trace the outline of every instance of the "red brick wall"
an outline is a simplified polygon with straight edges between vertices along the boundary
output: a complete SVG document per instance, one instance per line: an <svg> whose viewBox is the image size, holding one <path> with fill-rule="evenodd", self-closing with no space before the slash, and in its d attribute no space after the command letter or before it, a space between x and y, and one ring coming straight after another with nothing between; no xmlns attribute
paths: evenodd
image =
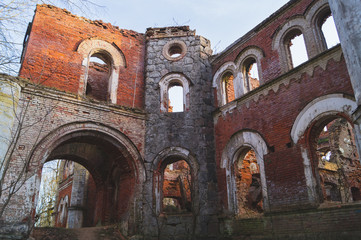
<svg viewBox="0 0 361 240"><path fill-rule="evenodd" d="M127 67L120 69L119 83L117 95L117 104L133 108L133 100L135 98L134 107L143 108L144 100L144 64L145 40L144 35L133 31L119 29L101 21L93 21L75 16L62 9L47 5L38 5L32 26L22 66L19 75L41 84L61 90L77 94L79 86L79 81L80 77L83 73L81 69L82 59L81 55L77 52L77 48L82 41L91 38L100 39L115 45L121 50L125 57Z"/></svg>
<svg viewBox="0 0 361 240"><path fill-rule="evenodd" d="M234 82L234 76L231 74L226 76L221 80L224 81L226 94L226 99L227 103L233 101L235 98L234 85L233 80Z"/></svg>
<svg viewBox="0 0 361 240"><path fill-rule="evenodd" d="M224 169L220 168L221 155L223 150L233 134L244 129L257 131L265 140L268 146L274 148L274 152L270 151L264 158L269 198L271 205L273 204L273 208L277 206L292 204L306 203L308 200L307 190L305 181L303 161L299 146L287 145L291 142L290 133L294 122L297 116L304 107L311 101L316 98L327 94L336 93L343 93L353 96L353 91L349 79L344 59L339 62L335 62L332 58L328 63L326 70L316 67L313 76L304 73L299 79L291 79L288 86L281 85L277 93L271 90L266 96L261 95L257 102L251 100L248 107L247 104L240 105L232 112L220 117L215 125L216 149L216 157L218 172L218 181L223 203L227 203L226 184L226 177Z"/></svg>
<svg viewBox="0 0 361 240"><path fill-rule="evenodd" d="M251 46L256 46L262 49L264 52L265 57L261 61L261 69L258 70L262 72L263 82L267 82L281 75L281 68L279 60L279 55L277 49L273 50L272 47L273 35L279 27L280 27L292 17L292 16L305 14L304 13L308 6L314 0L302 0L304 1L299 1L295 4L294 4L284 11L274 19L263 24L260 28L255 30L256 34L245 42L237 45L234 50L227 53L227 55L223 56L221 61L217 61L213 66L213 74L217 71L222 64L228 61L234 61L244 48Z"/></svg>

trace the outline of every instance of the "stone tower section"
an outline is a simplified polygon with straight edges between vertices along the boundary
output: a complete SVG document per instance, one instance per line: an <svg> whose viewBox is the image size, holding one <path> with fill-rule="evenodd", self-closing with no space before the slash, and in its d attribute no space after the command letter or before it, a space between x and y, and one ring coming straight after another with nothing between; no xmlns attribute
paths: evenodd
<svg viewBox="0 0 361 240"><path fill-rule="evenodd" d="M146 201L150 203L153 209L146 208L144 216L149 216L155 221L164 221L165 226L161 233L157 233L155 227L145 228L146 234L160 234L171 235L183 228L183 234L210 235L215 234L212 228L216 222L212 220L212 215L216 214L217 203L213 129L212 112L214 110L211 89L211 67L208 59L211 53L210 42L201 36L196 36L194 31L190 30L188 26L181 27L149 28L146 33L145 88L145 109L148 115L146 124L145 159L147 169L148 185L145 194ZM188 185L177 176L177 172L185 171L183 167L187 165L190 173L187 179ZM174 192L179 192L188 191L186 203ZM177 87L180 92L178 97L172 98L172 89ZM180 108L176 109L175 103L180 101ZM182 160L187 163L179 167ZM172 214L166 210L174 208ZM190 230L184 233L185 228ZM178 185L174 179L178 179Z"/></svg>

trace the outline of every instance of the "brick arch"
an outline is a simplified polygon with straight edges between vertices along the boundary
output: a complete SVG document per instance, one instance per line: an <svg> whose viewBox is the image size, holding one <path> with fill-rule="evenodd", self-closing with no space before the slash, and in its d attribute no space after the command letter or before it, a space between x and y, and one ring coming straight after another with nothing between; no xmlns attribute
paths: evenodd
<svg viewBox="0 0 361 240"><path fill-rule="evenodd" d="M241 72L241 81L243 85L246 79L246 76L244 76L244 68L245 62L251 58L252 58L256 61L258 72L259 79L260 84L263 84L263 78L262 74L261 61L264 56L265 56L264 51L260 48L256 46L250 46L241 51L241 52L237 57L235 61L237 68L238 71ZM247 89L246 90L245 88L244 93L246 93Z"/></svg>
<svg viewBox="0 0 361 240"><path fill-rule="evenodd" d="M329 116L341 114L350 118L351 120L352 113L356 110L357 106L356 102L352 99L343 94L331 94L322 96L315 99L306 105L301 111L296 118L292 127L290 135L293 143L300 146L301 154L303 161L305 178L308 191L308 197L310 202L314 203L318 202L317 185L315 177L313 172L311 160L311 156L310 149L304 145L306 143L301 143L300 139L305 139L305 135L307 135L307 131L313 124L319 120Z"/></svg>
<svg viewBox="0 0 361 240"><path fill-rule="evenodd" d="M226 62L219 68L215 74L214 73L212 87L216 88L217 94L218 106L222 106L226 104L227 103L226 98L226 94L222 86L222 78L225 73L228 72L232 73L234 77L233 81L234 87L235 98L239 98L244 92L244 88L242 83L241 80L241 75L239 71L238 72L237 67L234 62Z"/></svg>
<svg viewBox="0 0 361 240"><path fill-rule="evenodd" d="M239 155L244 148L248 147L254 150L256 154L257 162L260 168L260 172L262 189L262 193L264 206L264 210L267 211L269 210L269 205L265 172L264 163L264 155L268 154L268 148L266 143L262 136L259 133L251 131L240 131L233 135L227 144L222 153L221 162L221 168L225 168L226 172L227 195L228 203L228 210L233 213L237 213L237 201L235 191L236 187L235 180L235 176L233 166Z"/></svg>
<svg viewBox="0 0 361 240"><path fill-rule="evenodd" d="M329 7L328 0L320 0L315 2L311 5L307 9L304 14L307 21L310 25L313 33L314 34L315 42L317 46L318 53L320 53L326 50L327 49L327 45L324 38L322 31L319 25L319 23L320 19L325 12L326 11L331 12Z"/></svg>
<svg viewBox="0 0 361 240"><path fill-rule="evenodd" d="M52 150L57 146L60 140L64 141L68 140L77 134L81 134L81 132L92 132L95 134L102 134L108 137L108 140L112 141L112 143L122 146L124 155L132 158L137 169L139 173L139 181L144 183L145 177L145 173L143 161L141 156L138 150L135 145L126 135L115 129L105 125L97 123L91 122L74 122L62 126L54 130L40 141L33 152L31 157L31 161L40 160L42 164L45 162L50 155Z"/></svg>
<svg viewBox="0 0 361 240"><path fill-rule="evenodd" d="M181 160L185 160L191 168L192 180L193 185L192 188L192 209L199 209L198 179L199 165L195 156L187 149L179 147L171 147L164 149L160 152L156 156L153 161L152 166L154 174L153 179L154 177L154 192L156 211L157 215L161 212L162 196L162 174L164 170L164 166L167 165L167 162L172 159L176 159L176 161Z"/></svg>
<svg viewBox="0 0 361 240"><path fill-rule="evenodd" d="M82 63L83 69L83 73L80 78L79 88L78 93L80 95L85 95L86 88L88 75L89 64L90 58L93 54L97 53L101 53L107 55L111 62L110 71L110 76L108 86L108 93L111 103L116 104L117 98L117 94L119 74L122 67L126 67L126 63L125 56L117 46L109 43L103 40L97 39L85 39L78 47L77 52L81 55L83 59Z"/></svg>
<svg viewBox="0 0 361 240"><path fill-rule="evenodd" d="M312 122L316 121L321 118L327 115L342 113L346 114L351 120L352 112L356 110L357 106L355 101L342 94L330 94L315 99L305 106L298 115L295 120L291 130L291 138L293 143L297 144L299 140L304 134L308 127L311 126Z"/></svg>
<svg viewBox="0 0 361 240"><path fill-rule="evenodd" d="M118 162L121 165L128 166L130 172L127 178L134 186L131 191L121 204L115 203L118 210L109 221L120 219L121 215L127 214L134 206L133 202L138 198L142 192L143 184L145 180L145 170L143 161L136 147L127 136L115 129L104 125L91 122L76 122L64 125L54 130L49 134L43 138L35 148L31 155L31 162L35 163L39 163L39 169L36 184L40 184L42 166L46 161L65 157L72 161L78 162L87 167L92 174L95 181L97 181L96 185L101 187L97 194L101 202L107 206L108 203L103 201L110 201L107 192L108 181L106 173L110 172L112 166ZM112 158L108 164L104 164L98 160L97 162L91 162L91 158L96 159L97 156L91 152L87 154L78 149L78 145L83 143L77 143L78 138L86 138L92 140L98 139L99 143L117 150L119 154L119 159ZM109 211L108 206L105 210L101 207L97 213L97 219L102 219L102 221L107 221L106 216ZM103 170L103 164L108 170ZM97 145L97 142L92 142L93 145ZM36 189L40 189L38 185ZM37 199L33 202L36 203Z"/></svg>
<svg viewBox="0 0 361 240"><path fill-rule="evenodd" d="M278 51L280 58L280 63L283 74L284 73L291 69L288 55L289 55L288 51L285 46L284 41L285 37L292 31L298 30L302 32L304 38L307 54L309 59L318 54L315 48L315 40L311 30L310 29L310 23L306 21L306 19L302 16L296 16L289 20L277 29L273 35L272 49Z"/></svg>

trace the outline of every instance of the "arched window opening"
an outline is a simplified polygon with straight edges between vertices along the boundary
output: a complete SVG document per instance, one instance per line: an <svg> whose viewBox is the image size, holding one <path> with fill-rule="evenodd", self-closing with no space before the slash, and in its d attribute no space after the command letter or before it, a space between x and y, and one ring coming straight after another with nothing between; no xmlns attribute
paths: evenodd
<svg viewBox="0 0 361 240"><path fill-rule="evenodd" d="M321 196L321 200L326 204L330 204L333 202L340 202L345 203L359 200L358 196L355 189L360 189L361 185L358 179L361 173L361 167L358 156L351 124L346 119L339 117L337 118L333 117L333 119L320 120L320 123L316 123L312 130L311 136L316 136L314 141L315 151L315 155L317 158L317 166L319 177Z"/></svg>
<svg viewBox="0 0 361 240"><path fill-rule="evenodd" d="M330 11L328 10L327 14L325 14L323 18L320 19L320 26L323 36L324 40L328 49L340 43L338 35L334 21L333 16L332 16Z"/></svg>
<svg viewBox="0 0 361 240"><path fill-rule="evenodd" d="M163 174L163 185L162 189L163 193L163 201L162 199L163 206L162 208L164 213L182 213L191 212L192 200L192 178L190 166L188 164L185 160L181 160L168 164L165 168Z"/></svg>
<svg viewBox="0 0 361 240"><path fill-rule="evenodd" d="M181 84L177 83L172 83L174 84L171 84L168 90L168 112L183 112L184 110L183 90L183 86Z"/></svg>
<svg viewBox="0 0 361 240"><path fill-rule="evenodd" d="M245 88L249 91L259 87L260 84L259 79L257 63L255 59L253 58L249 58L244 62L243 73L245 81L244 80Z"/></svg>
<svg viewBox="0 0 361 240"><path fill-rule="evenodd" d="M225 102L228 103L234 100L235 98L234 85L234 81L233 83L234 78L233 74L229 72L228 72L224 74L222 78L222 83L223 91L225 95Z"/></svg>
<svg viewBox="0 0 361 240"><path fill-rule="evenodd" d="M110 57L105 53L96 53L90 56L89 63L88 74L86 90L86 97L94 99L101 101L106 101L110 98L108 93L110 74L111 64Z"/></svg>
<svg viewBox="0 0 361 240"><path fill-rule="evenodd" d="M87 209L95 209L95 202L92 201L95 190L94 180L87 170L82 166L72 161L64 160L54 160L45 163L43 167L39 195L36 209L35 226L40 227L62 227L64 228L68 227L69 215L69 208L71 201L73 191L80 192L83 194L82 198L85 199L84 206ZM84 217L84 226L88 226L91 224L88 220L93 217L94 212L88 211ZM82 185L74 183L74 175L83 176ZM78 189L72 189L74 188L80 188Z"/></svg>
<svg viewBox="0 0 361 240"><path fill-rule="evenodd" d="M297 29L296 29L288 33L288 34L285 38L284 43L286 47L286 49L289 67L291 69L298 66L299 65L308 60L308 57L305 43L303 35L301 31Z"/></svg>
<svg viewBox="0 0 361 240"><path fill-rule="evenodd" d="M159 82L160 94L160 108L161 112L185 112L189 110L189 98L190 90L189 81L184 75L177 73L166 74Z"/></svg>
<svg viewBox="0 0 361 240"><path fill-rule="evenodd" d="M262 183L261 185L260 169L256 158L256 154L254 150L250 148L245 148L241 153L238 160L234 164L237 197L238 209L238 217L246 218L250 217L254 217L262 214L263 210Z"/></svg>

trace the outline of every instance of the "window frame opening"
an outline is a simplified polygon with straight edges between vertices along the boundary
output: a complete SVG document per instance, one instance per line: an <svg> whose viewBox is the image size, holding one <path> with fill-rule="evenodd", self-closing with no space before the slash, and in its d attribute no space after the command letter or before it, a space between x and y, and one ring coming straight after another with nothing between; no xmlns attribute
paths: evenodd
<svg viewBox="0 0 361 240"><path fill-rule="evenodd" d="M225 104L229 103L235 100L235 96L234 79L234 74L230 71L226 71L226 72L222 74L222 78L221 79L223 96Z"/></svg>
<svg viewBox="0 0 361 240"><path fill-rule="evenodd" d="M170 106L169 101L169 91L170 87L175 86L182 86L183 90L183 112L187 112L189 110L190 106L189 102L190 96L190 82L183 74L177 73L172 73L165 75L159 82L160 105L160 111L164 113L171 113L169 107ZM183 113L181 112L174 112L177 113Z"/></svg>
<svg viewBox="0 0 361 240"><path fill-rule="evenodd" d="M172 81L168 86L167 94L168 104L168 108L167 106L168 112L173 112L175 113L180 112L184 112L185 107L184 98L184 88L181 82L179 81ZM174 88L182 88L180 89L174 89ZM179 93L181 90L181 94ZM173 92L172 89L172 87L173 88ZM181 99L176 99L179 98Z"/></svg>
<svg viewBox="0 0 361 240"><path fill-rule="evenodd" d="M320 33L321 37L321 41L325 50L329 49L339 44L340 42L337 30L334 21L332 14L329 8L326 8L319 14L317 23L317 27Z"/></svg>
<svg viewBox="0 0 361 240"><path fill-rule="evenodd" d="M285 48L286 56L288 67L289 70L294 68L300 65L309 60L309 59L306 42L305 40L305 36L301 30L297 28L293 28L295 29L292 29L287 33L283 39L283 43ZM304 55L300 59L296 56L301 56ZM295 38L296 40L296 45L295 42ZM302 37L302 42L301 40Z"/></svg>
<svg viewBox="0 0 361 240"><path fill-rule="evenodd" d="M258 67L258 63L255 57L247 57L243 62L242 71L244 79L244 86L247 91L251 91L259 87L260 85L259 72ZM256 67L256 69L257 77L255 78L251 76L251 71L254 66Z"/></svg>
<svg viewBox="0 0 361 240"><path fill-rule="evenodd" d="M86 93L87 79L89 64L89 59L94 53L98 52L102 52L106 53L109 58L111 62L111 67L109 68L110 74L108 88L107 90L109 95L107 99L110 103L115 104L117 103L118 90L120 70L127 67L125 56L121 50L116 44L112 43L99 39L86 39L80 43L76 51L81 55L82 59L81 65L82 67L82 74L80 75L78 92L79 96L83 96L85 99Z"/></svg>
<svg viewBox="0 0 361 240"><path fill-rule="evenodd" d="M160 213L168 215L177 214L188 214L192 213L193 206L194 192L194 180L193 173L192 169L190 165L186 160L176 158L163 162L161 169L161 182L160 186L161 190L161 209ZM171 198L175 203L174 207L169 203ZM181 166L186 164L187 167L182 169ZM179 175L175 178L176 173ZM167 195L165 192L167 189Z"/></svg>
<svg viewBox="0 0 361 240"><path fill-rule="evenodd" d="M187 48L186 44L182 41L178 40L173 40L168 42L163 46L162 53L165 58L170 61L178 61L182 59L183 59L187 52Z"/></svg>
<svg viewBox="0 0 361 240"><path fill-rule="evenodd" d="M97 50L89 54L87 68L85 92L85 97L91 99L99 101L110 101L111 82L113 65L113 61L111 55L107 51L103 50ZM104 72L105 68L108 71L102 76L101 72ZM101 79L97 79L97 75L100 75ZM103 64L99 62L102 60Z"/></svg>

